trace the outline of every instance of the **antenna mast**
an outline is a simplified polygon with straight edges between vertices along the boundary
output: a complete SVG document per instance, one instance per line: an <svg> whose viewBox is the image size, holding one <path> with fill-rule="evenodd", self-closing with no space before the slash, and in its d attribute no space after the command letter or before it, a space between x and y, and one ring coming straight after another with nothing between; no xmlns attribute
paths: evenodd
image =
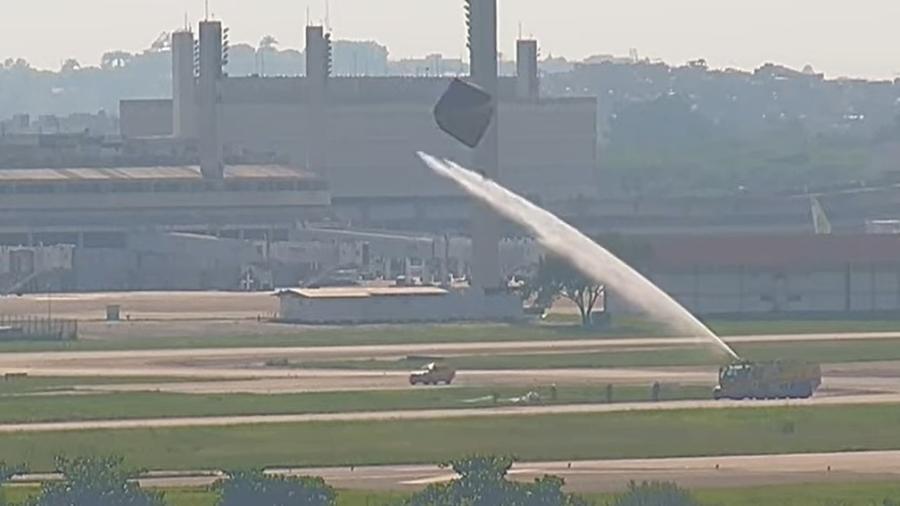
<svg viewBox="0 0 900 506"><path fill-rule="evenodd" d="M329 0L325 0L325 18L324 23L326 32L330 32L331 31L330 22L330 2Z"/></svg>
<svg viewBox="0 0 900 506"><path fill-rule="evenodd" d="M210 13L209 4L209 0L205 0L205 21L209 21L209 11Z"/></svg>

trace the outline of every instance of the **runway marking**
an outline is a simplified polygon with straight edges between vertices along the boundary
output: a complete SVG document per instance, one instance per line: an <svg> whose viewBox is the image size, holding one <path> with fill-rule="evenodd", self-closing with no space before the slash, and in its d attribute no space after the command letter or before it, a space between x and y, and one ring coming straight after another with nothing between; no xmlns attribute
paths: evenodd
<svg viewBox="0 0 900 506"><path fill-rule="evenodd" d="M655 403L646 402L636 403L474 408L335 413L319 413L309 414L158 418L154 419L121 419L65 422L48 422L0 424L0 433L30 433L82 431L208 427L228 427L254 425L329 422L397 421L475 418L485 417L612 413L706 409L747 409L763 407L861 405L900 403L900 394L881 394L855 397L820 397L802 400L758 401L675 401Z"/></svg>

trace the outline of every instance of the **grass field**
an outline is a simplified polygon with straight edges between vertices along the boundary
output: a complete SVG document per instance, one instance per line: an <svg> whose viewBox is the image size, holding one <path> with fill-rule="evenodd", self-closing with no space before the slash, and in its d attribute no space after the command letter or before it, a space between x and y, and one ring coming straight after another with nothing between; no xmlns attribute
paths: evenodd
<svg viewBox="0 0 900 506"><path fill-rule="evenodd" d="M709 347L698 345L691 347L680 346L664 348L632 349L621 351L612 350L599 352L581 353L519 354L501 355L482 355L447 358L447 362L458 369L517 369L643 367L680 366L713 366L728 361ZM894 360L900 360L900 339L800 342L739 344L734 347L741 356L751 360L796 359L822 363L837 363ZM418 359L403 359L399 360L356 360L294 363L294 367L332 368L370 370L408 370L422 365L426 361Z"/></svg>
<svg viewBox="0 0 900 506"><path fill-rule="evenodd" d="M130 393L74 395L0 396L0 423L19 423L36 422L206 416L291 414L418 409L444 409L494 407L492 395L498 395L498 405L511 405L511 398L520 397L529 392L529 387L511 388L486 388L430 387L417 389L346 392L320 392L297 394L259 395L248 394L204 395L164 393ZM546 404L573 404L605 402L605 387L563 387L557 388L557 399L552 401L549 387L537 389ZM661 392L661 400L709 399L710 387L665 385ZM650 385L639 386L617 386L614 391L614 402L650 401Z"/></svg>
<svg viewBox="0 0 900 506"><path fill-rule="evenodd" d="M154 377L150 378L132 377L43 377L26 376L28 377L6 379L0 378L0 400L5 396L11 396L31 394L48 394L69 392L75 389L76 385L92 386L118 384L165 383L184 381L184 378L176 378ZM200 381L214 381L216 380L200 379Z"/></svg>
<svg viewBox="0 0 900 506"><path fill-rule="evenodd" d="M703 504L710 506L880 506L885 499L897 500L900 496L900 485L895 482L864 482L860 483L818 483L795 485L783 485L691 490L692 494ZM384 506L400 504L408 495L402 493L353 491L338 491L337 506ZM205 488L163 490L168 506L216 506L216 493ZM23 504L37 493L37 487L13 487L5 490L7 500L13 505ZM591 505L604 506L612 499L613 494L581 494Z"/></svg>
<svg viewBox="0 0 900 506"><path fill-rule="evenodd" d="M301 466L437 462L474 453L514 454L525 460L624 458L900 449L900 433L895 429L900 419L900 405L876 406L788 407L609 413L605 414L520 416L440 420L287 424L214 428L198 428L8 434L0 438L0 455L9 460L29 462L35 470L48 470L55 455L112 454L126 456L132 466L153 469L178 469L241 468L249 466Z"/></svg>
<svg viewBox="0 0 900 506"><path fill-rule="evenodd" d="M337 498L337 506L392 506L397 505L408 496L400 493L380 492L338 491ZM217 494L205 488L195 488L193 489L179 489L163 490L166 506L215 506L217 502ZM39 492L37 487L12 487L5 490L5 498L11 506L24 505ZM0 496L0 504L8 504L2 502L3 496Z"/></svg>
<svg viewBox="0 0 900 506"><path fill-rule="evenodd" d="M624 317L614 320L614 325L608 329L583 329L576 325L565 323L539 323L514 325L496 324L417 325L395 326L326 327L319 328L297 327L296 333L282 335L205 337L181 337L151 338L133 337L110 340L83 340L72 342L0 342L0 352L79 350L89 351L112 350L260 347L353 345L374 344L402 344L448 342L563 340L590 339L608 337L655 337L667 335L665 329L656 323L642 319ZM719 335L794 334L829 332L883 332L900 331L900 320L833 320L737 321L711 321L707 324Z"/></svg>
<svg viewBox="0 0 900 506"><path fill-rule="evenodd" d="M737 506L881 506L885 499L900 500L900 484L893 482L875 482L871 483L823 483L783 486L705 490L697 490L694 495L706 505Z"/></svg>
<svg viewBox="0 0 900 506"><path fill-rule="evenodd" d="M534 324L469 324L321 327L297 327L296 334L259 336L189 337L144 338L138 337L110 340L82 340L71 342L0 342L0 352L70 350L76 351L159 349L259 347L360 345L454 342L516 341L586 339L609 337L660 335L660 329L651 324L636 322L622 324L606 330L586 329L572 325Z"/></svg>

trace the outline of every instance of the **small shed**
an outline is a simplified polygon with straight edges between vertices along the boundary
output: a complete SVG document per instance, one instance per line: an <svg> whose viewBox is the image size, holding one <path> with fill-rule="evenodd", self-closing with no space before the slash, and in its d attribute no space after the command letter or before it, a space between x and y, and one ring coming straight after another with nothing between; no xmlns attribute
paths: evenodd
<svg viewBox="0 0 900 506"><path fill-rule="evenodd" d="M426 286L392 287L331 287L310 289L302 288L280 290L277 294L280 304L280 319L286 322L312 324L424 323L475 320L509 320L521 318L522 312L521 301L514 295L502 294L494 296L479 295L469 292L450 291L439 287Z"/></svg>

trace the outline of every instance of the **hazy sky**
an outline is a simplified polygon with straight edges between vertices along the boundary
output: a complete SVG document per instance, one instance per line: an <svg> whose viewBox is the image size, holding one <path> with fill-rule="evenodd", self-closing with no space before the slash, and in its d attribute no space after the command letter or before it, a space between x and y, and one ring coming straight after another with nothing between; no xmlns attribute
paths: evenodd
<svg viewBox="0 0 900 506"><path fill-rule="evenodd" d="M501 0L501 49L510 54L520 21L525 33L541 40L542 53L580 58L593 54L626 54L631 47L644 55L678 63L703 56L713 65L753 68L769 60L798 67L808 63L832 76L900 77L900 0ZM203 14L203 0L0 0L5 7L0 35L0 58L23 56L39 67L57 68L66 57L74 57L85 63L97 64L101 53L112 47L134 51L145 48L162 31L183 25L185 12L194 23ZM440 52L457 57L465 51L462 0L331 0L331 25L337 38L377 40L388 45L394 57ZM273 34L284 46L300 47L308 4L314 21L324 18L324 0L210 0L212 12L232 29L232 41L256 42L265 34Z"/></svg>

